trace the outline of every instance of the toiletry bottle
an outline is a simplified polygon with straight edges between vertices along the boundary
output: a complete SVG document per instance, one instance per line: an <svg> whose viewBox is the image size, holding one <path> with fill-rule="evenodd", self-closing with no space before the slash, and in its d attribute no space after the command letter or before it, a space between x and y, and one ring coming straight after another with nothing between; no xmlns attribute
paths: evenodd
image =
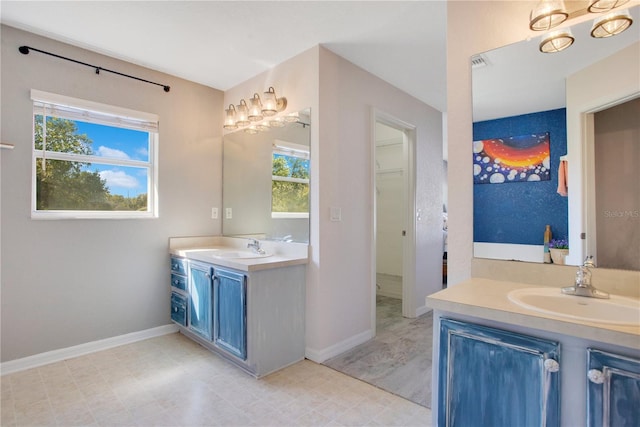
<svg viewBox="0 0 640 427"><path fill-rule="evenodd" d="M544 263L550 263L551 261L549 247L549 243L552 237L552 233L550 227L550 225L546 225L546 228L544 234Z"/></svg>

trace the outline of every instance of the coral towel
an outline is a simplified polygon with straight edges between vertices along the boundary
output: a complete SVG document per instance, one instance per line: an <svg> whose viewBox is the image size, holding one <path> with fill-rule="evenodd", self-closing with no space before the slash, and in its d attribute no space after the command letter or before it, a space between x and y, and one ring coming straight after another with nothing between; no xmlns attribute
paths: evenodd
<svg viewBox="0 0 640 427"><path fill-rule="evenodd" d="M557 193L561 195L566 197L568 194L568 164L566 160L561 160L560 163L558 173L558 184Z"/></svg>

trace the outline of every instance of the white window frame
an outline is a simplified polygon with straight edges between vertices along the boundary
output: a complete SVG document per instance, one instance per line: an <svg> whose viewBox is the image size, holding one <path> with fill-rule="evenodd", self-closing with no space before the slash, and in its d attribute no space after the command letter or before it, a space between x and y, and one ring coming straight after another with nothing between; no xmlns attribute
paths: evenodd
<svg viewBox="0 0 640 427"><path fill-rule="evenodd" d="M32 151L32 182L31 219L125 219L158 218L158 169L159 119L157 115L124 108L32 89L31 98L33 102ZM37 159L43 159L105 164L126 167L139 167L148 169L147 190L147 211L109 211L87 210L37 210ZM36 149L35 142L35 117L44 113L48 116L99 124L115 127L139 130L149 133L149 146L148 161L112 158L107 157L59 152Z"/></svg>
<svg viewBox="0 0 640 427"><path fill-rule="evenodd" d="M273 160L273 154L279 154L309 160L310 158L310 148L307 146L286 141L276 139L272 145L272 162ZM299 219L309 218L309 212L275 212L271 211L271 219ZM308 179L278 176L272 175L272 181L281 181L303 183L310 185L310 180Z"/></svg>

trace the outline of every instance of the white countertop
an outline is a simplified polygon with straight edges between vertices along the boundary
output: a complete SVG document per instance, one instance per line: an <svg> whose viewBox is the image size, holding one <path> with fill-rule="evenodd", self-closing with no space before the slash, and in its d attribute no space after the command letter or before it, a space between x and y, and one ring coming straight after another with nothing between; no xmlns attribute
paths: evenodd
<svg viewBox="0 0 640 427"><path fill-rule="evenodd" d="M171 254L194 260L243 271L250 272L299 265L308 264L308 245L300 243L268 241L260 240L262 248L271 256L252 258L228 258L213 256L215 251L246 250L249 239L245 238L218 236L206 236L202 237L177 237L169 239L169 248Z"/></svg>
<svg viewBox="0 0 640 427"><path fill-rule="evenodd" d="M631 326L590 322L561 317L524 308L510 301L507 296L510 291L523 288L540 287L521 283L477 278L473 278L464 282L443 290L431 295L426 298L426 305L437 310L485 319L529 328L538 329L600 342L622 346L640 350L640 324Z"/></svg>

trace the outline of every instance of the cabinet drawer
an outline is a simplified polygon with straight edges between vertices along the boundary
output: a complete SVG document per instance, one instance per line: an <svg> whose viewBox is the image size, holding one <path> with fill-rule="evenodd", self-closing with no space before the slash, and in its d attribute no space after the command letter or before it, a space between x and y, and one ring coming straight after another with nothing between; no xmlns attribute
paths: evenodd
<svg viewBox="0 0 640 427"><path fill-rule="evenodd" d="M185 259L175 257L171 257L171 270L172 272L184 275L188 274L187 273L187 260Z"/></svg>
<svg viewBox="0 0 640 427"><path fill-rule="evenodd" d="M171 286L180 290L185 291L187 290L187 280L186 276L183 276L178 274L172 273L171 276Z"/></svg>
<svg viewBox="0 0 640 427"><path fill-rule="evenodd" d="M179 324L183 326L187 325L187 297L175 292L172 292L171 299L171 318L174 322Z"/></svg>

